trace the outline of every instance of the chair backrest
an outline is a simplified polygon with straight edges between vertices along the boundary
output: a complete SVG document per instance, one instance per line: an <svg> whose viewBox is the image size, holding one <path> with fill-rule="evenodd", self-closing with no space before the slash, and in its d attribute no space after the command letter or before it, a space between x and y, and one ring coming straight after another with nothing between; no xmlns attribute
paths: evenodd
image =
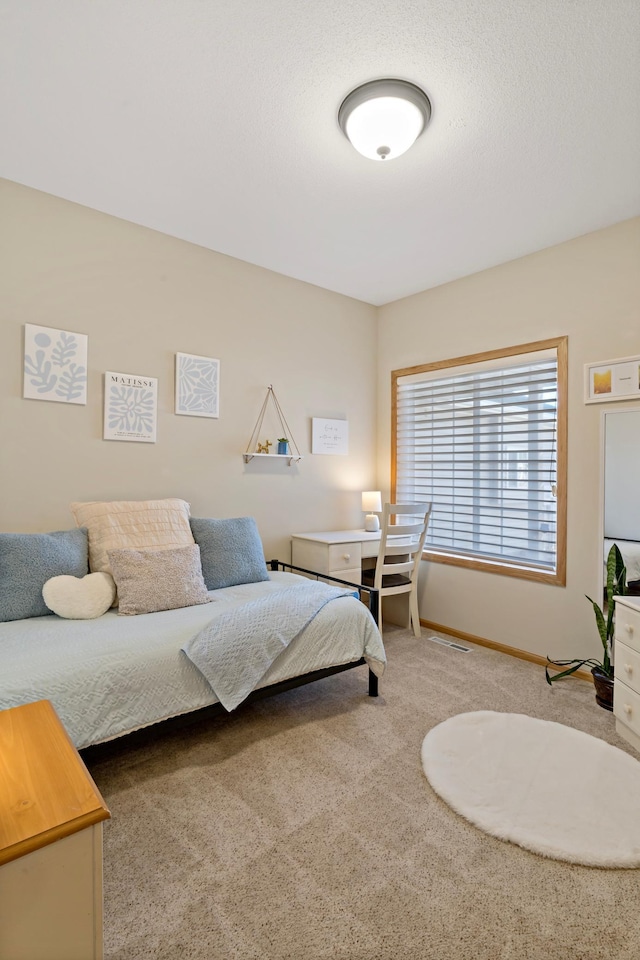
<svg viewBox="0 0 640 960"><path fill-rule="evenodd" d="M384 503L381 521L381 539L374 580L374 588L381 589L383 576L394 574L401 574L409 578L412 588L417 580L420 563L429 522L432 503L421 503L398 504Z"/></svg>

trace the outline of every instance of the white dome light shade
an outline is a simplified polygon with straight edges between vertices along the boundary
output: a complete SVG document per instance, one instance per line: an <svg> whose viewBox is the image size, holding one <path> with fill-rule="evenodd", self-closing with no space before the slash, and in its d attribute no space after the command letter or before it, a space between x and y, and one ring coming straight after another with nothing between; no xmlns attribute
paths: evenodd
<svg viewBox="0 0 640 960"><path fill-rule="evenodd" d="M379 160L394 159L409 149L427 125L431 114L431 107L428 97L421 89L406 81L388 79L372 81L357 88L346 97L339 110L338 121L341 128L356 150L368 159Z"/></svg>
<svg viewBox="0 0 640 960"><path fill-rule="evenodd" d="M423 115L414 104L396 97L384 97L382 98L369 100L354 109L345 124L346 134L355 149L364 156L374 160L392 159L398 157L412 146L424 127Z"/></svg>

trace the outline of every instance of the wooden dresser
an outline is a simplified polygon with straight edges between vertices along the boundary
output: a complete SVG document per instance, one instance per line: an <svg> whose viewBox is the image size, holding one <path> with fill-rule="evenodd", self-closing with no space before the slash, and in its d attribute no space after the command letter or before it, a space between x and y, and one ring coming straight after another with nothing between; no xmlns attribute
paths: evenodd
<svg viewBox="0 0 640 960"><path fill-rule="evenodd" d="M101 960L103 955L102 936L102 821L110 817L108 809L49 701L42 700L0 712L0 960Z"/></svg>
<svg viewBox="0 0 640 960"><path fill-rule="evenodd" d="M616 597L615 604L615 648L614 711L617 733L640 751L640 597L632 596Z"/></svg>

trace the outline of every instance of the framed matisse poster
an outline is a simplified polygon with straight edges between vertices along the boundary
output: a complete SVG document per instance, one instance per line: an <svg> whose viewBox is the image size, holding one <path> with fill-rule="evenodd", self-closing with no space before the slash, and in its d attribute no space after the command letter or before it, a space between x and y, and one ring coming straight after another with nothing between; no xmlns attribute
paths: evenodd
<svg viewBox="0 0 640 960"><path fill-rule="evenodd" d="M216 359L183 353L176 353L175 387L175 414L213 418L219 418L219 399L220 361Z"/></svg>
<svg viewBox="0 0 640 960"><path fill-rule="evenodd" d="M589 403L626 400L640 398L640 356L635 356L605 362L593 363L585 365L585 403Z"/></svg>
<svg viewBox="0 0 640 960"><path fill-rule="evenodd" d="M152 377L106 372L105 377L104 430L103 436L105 440L134 441L156 443L157 415L157 392L158 380Z"/></svg>

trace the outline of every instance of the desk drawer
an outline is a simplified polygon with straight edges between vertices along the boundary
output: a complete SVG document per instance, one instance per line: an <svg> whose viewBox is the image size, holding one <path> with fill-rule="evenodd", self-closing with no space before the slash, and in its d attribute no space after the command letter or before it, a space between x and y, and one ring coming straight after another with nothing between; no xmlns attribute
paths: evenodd
<svg viewBox="0 0 640 960"><path fill-rule="evenodd" d="M360 543L344 543L342 544L333 544L329 546L329 570L338 576L340 571L352 570L361 566L362 554L362 548Z"/></svg>
<svg viewBox="0 0 640 960"><path fill-rule="evenodd" d="M640 652L616 640L615 647L615 676L628 687L635 691L640 693Z"/></svg>
<svg viewBox="0 0 640 960"><path fill-rule="evenodd" d="M349 542L337 544L330 544L297 537L292 537L292 563L297 566L323 574L330 575L357 583L361 583L361 567L362 553L361 544L357 542Z"/></svg>
<svg viewBox="0 0 640 960"><path fill-rule="evenodd" d="M640 735L640 695L616 677L614 683L614 714L617 719L632 730L635 734Z"/></svg>
<svg viewBox="0 0 640 960"><path fill-rule="evenodd" d="M615 608L615 635L616 643L620 642L640 652L640 609L634 609L621 603L616 603Z"/></svg>

